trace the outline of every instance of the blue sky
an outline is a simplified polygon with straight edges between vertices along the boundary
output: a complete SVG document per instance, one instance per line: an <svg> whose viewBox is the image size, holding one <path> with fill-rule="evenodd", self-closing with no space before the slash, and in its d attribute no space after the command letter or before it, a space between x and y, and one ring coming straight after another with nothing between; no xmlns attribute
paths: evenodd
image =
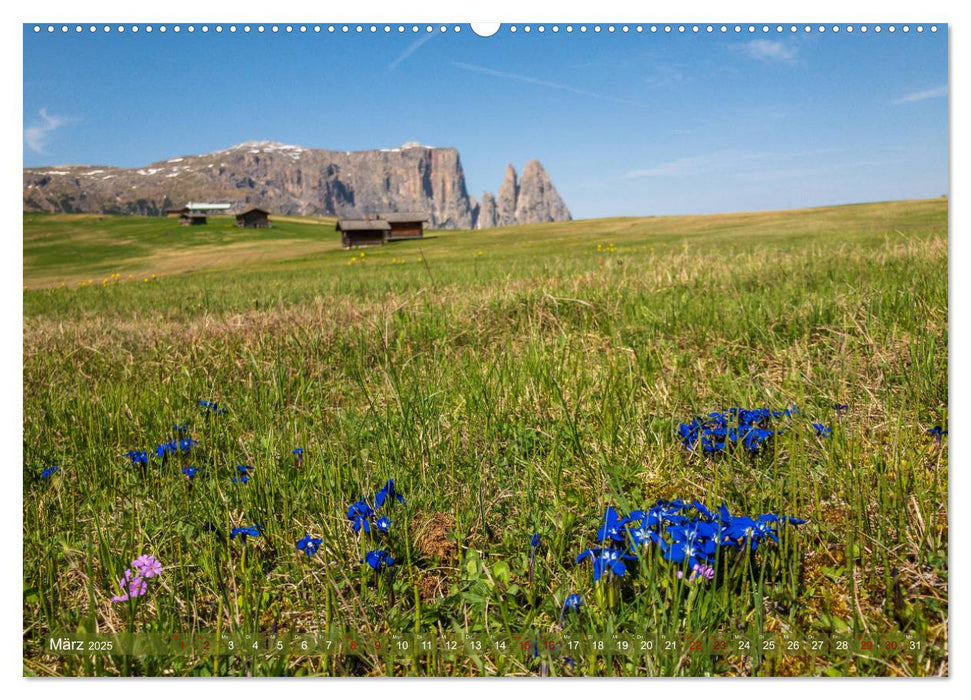
<svg viewBox="0 0 971 700"><path fill-rule="evenodd" d="M943 24L936 33L775 33L635 33L522 31L481 38L464 26L462 33L349 33L158 33L39 33L24 26L24 165L84 164L139 166L174 156L218 150L251 139L341 150L395 147L409 141L459 148L470 194L497 190L508 162L521 171L526 159L541 159L575 218L752 210L935 196L948 192L947 32Z"/></svg>

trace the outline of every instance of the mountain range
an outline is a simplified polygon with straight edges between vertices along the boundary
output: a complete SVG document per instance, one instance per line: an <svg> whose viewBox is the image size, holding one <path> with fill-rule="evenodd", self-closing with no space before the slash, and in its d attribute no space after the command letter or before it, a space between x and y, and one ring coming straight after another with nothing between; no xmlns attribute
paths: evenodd
<svg viewBox="0 0 971 700"><path fill-rule="evenodd" d="M349 152L307 148L266 141L252 141L208 154L175 157L138 168L75 165L23 168L23 211L28 212L80 212L156 216L191 201L230 203L235 212L254 205L280 215L334 216L351 218L391 211L422 211L429 216L431 227L466 229L567 220L572 216L539 160L528 160L520 178L510 163L496 195L486 191L479 202L468 194L458 150L409 143L397 148Z"/></svg>

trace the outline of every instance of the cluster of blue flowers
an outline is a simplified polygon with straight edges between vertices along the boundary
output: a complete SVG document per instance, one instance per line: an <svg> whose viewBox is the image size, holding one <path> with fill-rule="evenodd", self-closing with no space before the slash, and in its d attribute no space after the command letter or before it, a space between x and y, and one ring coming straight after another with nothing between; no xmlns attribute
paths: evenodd
<svg viewBox="0 0 971 700"><path fill-rule="evenodd" d="M42 479L48 479L56 473L60 471L60 467L56 465L52 466L44 469L39 477Z"/></svg>
<svg viewBox="0 0 971 700"><path fill-rule="evenodd" d="M641 550L653 546L661 552L663 559L703 573L710 579L710 569L707 565L715 561L720 548L753 551L768 541L778 542L778 526L788 524L798 525L807 522L799 518L769 514L762 514L755 518L742 515L732 515L723 503L715 514L697 500L689 504L680 500L668 501L660 500L648 510L636 510L623 517L612 507L607 507L597 538L600 546L584 550L576 559L577 563L589 559L593 561L593 580L598 581L606 572L618 577L626 576L627 562L638 561Z"/></svg>
<svg viewBox="0 0 971 700"><path fill-rule="evenodd" d="M232 482L247 484L251 478L249 472L253 470L253 467L248 465L238 465L235 467L237 475L232 478Z"/></svg>
<svg viewBox="0 0 971 700"><path fill-rule="evenodd" d="M155 447L155 455L161 459L170 454L188 453L192 447L199 444L197 441L187 437L170 440Z"/></svg>
<svg viewBox="0 0 971 700"><path fill-rule="evenodd" d="M812 425L816 432L817 437L823 438L827 438L831 437L831 428L821 423L817 423L813 422Z"/></svg>
<svg viewBox="0 0 971 700"><path fill-rule="evenodd" d="M228 413L228 410L222 407L221 408L217 402L212 402L204 400L199 400L198 405L206 410L207 414L219 414L219 415Z"/></svg>
<svg viewBox="0 0 971 700"><path fill-rule="evenodd" d="M375 532L386 533L390 530L391 520L385 515L378 516L376 510L396 501L400 503L404 503L404 497L396 489L394 479L388 479L384 486L375 494L373 508L364 497L349 506L346 519L351 520L354 532L370 533ZM384 550L368 551L361 561L367 563L375 572L394 564L394 557Z"/></svg>
<svg viewBox="0 0 971 700"><path fill-rule="evenodd" d="M682 444L686 449L693 450L699 445L704 452L713 454L725 452L731 446L740 445L751 454L758 453L773 436L783 433L782 429L774 427L774 421L783 418L792 418L801 412L794 406L783 410L774 411L767 408L748 409L733 407L724 412L718 411L709 413L707 417L695 417L691 422L679 424L678 431ZM820 423L812 423L817 436L823 438L830 437L832 429Z"/></svg>
<svg viewBox="0 0 971 700"><path fill-rule="evenodd" d="M200 443L188 436L188 424L177 425L173 423L172 430L174 437L156 446L153 451L155 457L161 460L163 465L167 463L169 455L188 454L194 446ZM130 459L132 467L147 467L150 460L149 452L145 450L130 450L124 455Z"/></svg>
<svg viewBox="0 0 971 700"><path fill-rule="evenodd" d="M131 461L132 466L136 466L140 465L147 466L149 462L149 459L147 451L141 451L131 450L125 454Z"/></svg>

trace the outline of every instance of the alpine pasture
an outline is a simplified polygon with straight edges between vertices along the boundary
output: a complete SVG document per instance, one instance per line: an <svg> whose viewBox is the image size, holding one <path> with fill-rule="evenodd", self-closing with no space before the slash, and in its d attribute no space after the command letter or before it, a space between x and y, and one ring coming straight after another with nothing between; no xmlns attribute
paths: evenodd
<svg viewBox="0 0 971 700"><path fill-rule="evenodd" d="M934 675L947 674L948 576L948 202L942 198L774 212L588 220L477 231L429 231L424 239L342 251L332 220L286 217L267 230L239 230L228 217L194 228L163 218L24 214L23 595L24 673L40 675ZM923 640L911 653L782 653L532 654L457 652L340 655L146 656L52 654L50 635L84 632L327 634L337 630L363 635L571 635L608 640L620 635L784 634L796 639L896 633ZM703 555L688 550L688 528L712 547ZM764 409L747 429L733 408ZM757 540L744 517L763 529Z"/></svg>

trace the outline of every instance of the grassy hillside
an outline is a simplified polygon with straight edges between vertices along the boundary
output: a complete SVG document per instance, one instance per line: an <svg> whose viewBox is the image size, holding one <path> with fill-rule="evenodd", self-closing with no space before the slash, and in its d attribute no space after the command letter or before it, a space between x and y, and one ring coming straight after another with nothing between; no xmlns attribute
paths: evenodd
<svg viewBox="0 0 971 700"><path fill-rule="evenodd" d="M243 231L219 220L200 230L162 219L24 215L24 647L26 672L43 674L663 674L808 674L925 675L947 673L947 436L938 441L925 430L947 424L947 203L944 199L715 216L611 219L467 232L431 231L425 239L351 252L341 250L332 225L280 220L271 231ZM590 640L649 634L675 639L773 633L799 639L895 634L922 642L915 651L805 653L597 655L586 648L564 657L443 651L437 654L217 657L63 657L44 652L46 635L67 630L325 633L349 627L372 635L583 635ZM726 506L732 514L797 516L807 523L778 528L779 543L718 549L710 581L664 555L669 544L637 549L623 577L611 572L595 583L580 552L594 546L608 505L624 513L653 506L659 498ZM715 455L683 447L678 425L737 406L801 411L768 422L778 432L753 456L740 447ZM405 498L380 510L392 519L388 534L357 535L347 508L391 479ZM165 567L143 597L112 603L126 567L139 554L155 555ZM141 468L124 455L169 441L175 423L200 444ZM359 562L377 548L394 554L390 577ZM323 541L312 557L294 545L306 533ZM260 524L260 537L228 539L231 529ZM571 592L584 599L579 612L562 612ZM217 401L228 413L212 414L198 400ZM242 484L236 465L255 466Z"/></svg>
<svg viewBox="0 0 971 700"><path fill-rule="evenodd" d="M177 219L78 214L47 215L30 213L23 215L24 237L24 281L27 286L44 286L75 285L90 280L94 283L119 272L124 278L188 272L215 267L223 269L282 256L288 258L330 250L339 245L339 235L334 232L335 219L285 217L268 230L237 228L234 217L210 217L208 225L203 227L183 227Z"/></svg>

